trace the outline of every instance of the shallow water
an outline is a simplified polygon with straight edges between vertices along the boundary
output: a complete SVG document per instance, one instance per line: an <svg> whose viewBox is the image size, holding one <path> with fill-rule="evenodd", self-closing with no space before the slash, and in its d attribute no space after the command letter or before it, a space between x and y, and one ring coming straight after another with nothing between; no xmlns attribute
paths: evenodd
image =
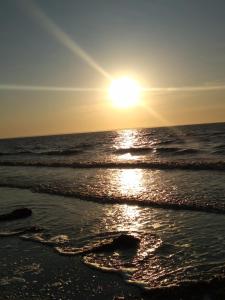
<svg viewBox="0 0 225 300"><path fill-rule="evenodd" d="M195 210L221 213L225 213L225 201L224 197L225 193L225 172L217 171L207 171L195 172L188 170L178 170L174 171L158 170L128 169L87 169L55 168L48 168L44 167L40 168L30 167L5 167L0 167L0 186L23 188L28 188L36 192L42 192L52 194L74 197L89 201L94 201L102 203L120 203L137 204L143 206L155 206L167 208Z"/></svg>
<svg viewBox="0 0 225 300"><path fill-rule="evenodd" d="M34 241L34 248L38 242L51 251L67 254L76 256L77 249L110 239L123 232L138 236L141 240L140 245L137 251L117 251L110 253L92 253L80 258L87 264L103 270L108 270L118 272L124 275L125 280L147 287L153 287L166 286L188 280L210 279L212 276L220 274L225 263L224 256L225 243L224 238L225 231L224 222L224 216L200 212L178 211L135 206L124 204L101 204L70 198L40 194L33 194L28 191L1 188L1 206L3 212L22 206L30 206L33 210L32 218L1 224L1 232L12 231L16 228L37 225L43 230L39 233L22 235L17 237L26 243L26 240ZM65 253L65 249L70 251ZM4 239L7 244L7 238Z"/></svg>

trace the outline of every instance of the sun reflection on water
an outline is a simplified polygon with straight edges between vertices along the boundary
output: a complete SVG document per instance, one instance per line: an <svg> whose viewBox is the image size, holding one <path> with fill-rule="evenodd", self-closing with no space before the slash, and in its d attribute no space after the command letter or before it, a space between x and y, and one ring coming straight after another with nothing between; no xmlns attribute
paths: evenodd
<svg viewBox="0 0 225 300"><path fill-rule="evenodd" d="M118 135L115 142L115 147L118 149L122 148L127 149L133 147L134 147L137 142L138 136L138 132L135 130L125 130L118 132Z"/></svg>
<svg viewBox="0 0 225 300"><path fill-rule="evenodd" d="M137 130L133 130L127 129L128 130L119 131L117 136L114 141L114 149L116 149L116 160L122 161L137 160L137 153L134 149L139 149L143 143L143 141L140 136L139 132Z"/></svg>
<svg viewBox="0 0 225 300"><path fill-rule="evenodd" d="M125 153L127 154L123 154L118 157L118 160L122 160L122 161L126 160L127 161L132 160L136 161L136 156L129 154L131 153Z"/></svg>
<svg viewBox="0 0 225 300"><path fill-rule="evenodd" d="M127 170L121 170L119 174L118 175L117 182L118 180L118 188L122 196L126 196L130 195L134 197L140 195L140 193L144 191L143 172L143 170L139 169L129 169Z"/></svg>
<svg viewBox="0 0 225 300"><path fill-rule="evenodd" d="M139 169L129 169L125 170L119 170L116 177L117 189L121 197L127 199L132 197L138 199L141 194L145 192L145 187L143 177L143 170ZM120 231L135 231L139 230L141 225L140 218L140 207L134 205L125 204L121 205L118 205L114 212L107 211L107 215L112 215L113 213L114 219L114 224L112 224L115 230Z"/></svg>
<svg viewBox="0 0 225 300"><path fill-rule="evenodd" d="M124 205L122 209L122 212L124 216L130 219L134 219L133 220L138 217L139 217L140 213L140 212L137 206Z"/></svg>
<svg viewBox="0 0 225 300"><path fill-rule="evenodd" d="M143 225L140 218L141 218L140 211L140 207L131 205L127 205L126 204L122 205L116 205L115 207L111 208L106 208L105 211L107 217L106 220L111 220L110 222L106 222L105 225L108 231L122 232L126 231L131 232L137 232L142 229L141 228Z"/></svg>
<svg viewBox="0 0 225 300"><path fill-rule="evenodd" d="M121 223L117 225L119 231L122 230L120 231L124 230L125 226L128 231L137 231L140 229L141 223L139 220L140 214L140 210L138 206L123 205L121 208L121 212L120 219Z"/></svg>

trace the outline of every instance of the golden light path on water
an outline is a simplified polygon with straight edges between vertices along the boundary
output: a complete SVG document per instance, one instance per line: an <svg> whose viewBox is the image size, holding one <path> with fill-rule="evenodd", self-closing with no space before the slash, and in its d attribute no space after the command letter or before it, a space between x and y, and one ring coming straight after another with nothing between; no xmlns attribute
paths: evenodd
<svg viewBox="0 0 225 300"><path fill-rule="evenodd" d="M137 198L144 193L146 188L145 186L143 170L141 169L122 169L117 172L116 178L111 178L113 186L115 183L112 181L117 180L116 181L117 190L121 197L133 197ZM141 223L139 222L140 212L140 208L137 206L133 206L125 204L118 207L118 225L117 230L122 231L126 229L126 228L132 231L136 231L140 229ZM118 133L117 141L115 142L118 148L127 148L134 147L137 140L137 133L133 130L124 130ZM123 155L122 154L123 160L127 154ZM110 211L106 211L107 214L110 214Z"/></svg>
<svg viewBox="0 0 225 300"><path fill-rule="evenodd" d="M143 191L143 173L142 169L129 169L127 170L121 170L119 174L118 175L118 188L122 196L130 195L137 196Z"/></svg>
<svg viewBox="0 0 225 300"><path fill-rule="evenodd" d="M124 130L120 132L116 141L115 140L116 148L118 149L123 148L127 148L134 147L137 138L136 137L136 131L134 130Z"/></svg>

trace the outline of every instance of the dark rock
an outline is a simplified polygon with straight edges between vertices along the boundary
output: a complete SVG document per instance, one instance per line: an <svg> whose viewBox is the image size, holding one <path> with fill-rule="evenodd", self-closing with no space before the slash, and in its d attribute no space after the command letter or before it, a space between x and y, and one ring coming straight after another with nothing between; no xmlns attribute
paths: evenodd
<svg viewBox="0 0 225 300"><path fill-rule="evenodd" d="M26 218L32 215L32 211L30 209L26 208L19 208L21 209L17 209L11 212L11 213L0 215L0 221L10 221L22 218Z"/></svg>
<svg viewBox="0 0 225 300"><path fill-rule="evenodd" d="M119 250L136 249L138 246L140 242L140 239L131 235L123 234L119 235L121 236L115 238L111 241L109 242L101 243L100 245L94 246L83 251L83 254L95 252L108 252L112 251Z"/></svg>
<svg viewBox="0 0 225 300"><path fill-rule="evenodd" d="M111 244L111 247L118 249L125 248L123 249L138 247L139 243L140 243L140 239L131 235L123 234L122 233L119 237L115 238Z"/></svg>

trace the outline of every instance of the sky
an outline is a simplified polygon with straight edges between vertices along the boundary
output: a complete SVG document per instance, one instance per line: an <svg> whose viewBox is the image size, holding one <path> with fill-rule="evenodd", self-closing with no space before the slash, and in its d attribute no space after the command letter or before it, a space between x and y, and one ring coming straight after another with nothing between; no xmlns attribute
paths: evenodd
<svg viewBox="0 0 225 300"><path fill-rule="evenodd" d="M225 122L225 0L72 0L0 0L0 138L11 137L108 130L123 128L148 127L200 123ZM140 86L147 89L141 93L140 105L124 109L112 105L107 93L112 79L127 76L136 80Z"/></svg>

